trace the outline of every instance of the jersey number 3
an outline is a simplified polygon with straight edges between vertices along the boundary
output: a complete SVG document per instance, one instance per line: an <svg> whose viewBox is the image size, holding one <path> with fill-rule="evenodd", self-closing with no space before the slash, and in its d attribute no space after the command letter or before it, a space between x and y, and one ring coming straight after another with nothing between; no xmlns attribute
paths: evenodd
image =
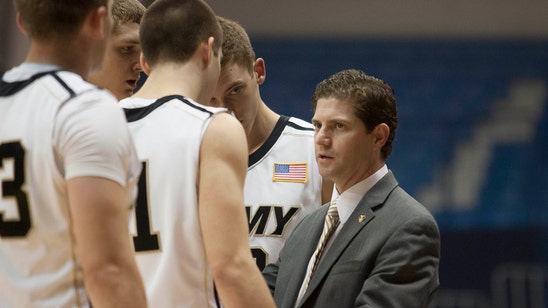
<svg viewBox="0 0 548 308"><path fill-rule="evenodd" d="M27 196L22 187L25 182L25 170L24 166L25 156L25 151L20 142L12 142L0 144L0 170L5 171L6 167L3 162L11 159L13 162L13 174L7 179L2 178L2 200L14 197L19 216L19 220L5 220L4 216L4 212L0 209L0 237L25 237L31 228L31 221Z"/></svg>

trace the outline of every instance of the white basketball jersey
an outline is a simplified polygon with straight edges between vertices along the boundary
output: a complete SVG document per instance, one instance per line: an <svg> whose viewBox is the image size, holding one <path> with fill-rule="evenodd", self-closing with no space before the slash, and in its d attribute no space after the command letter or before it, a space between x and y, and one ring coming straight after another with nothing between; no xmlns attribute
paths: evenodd
<svg viewBox="0 0 548 308"><path fill-rule="evenodd" d="M107 92L87 83L79 76L70 72L52 71L55 67L32 64L24 64L7 72L0 82L0 307L88 307L89 303L84 288L83 272L76 252L69 212L66 185L67 179L80 176L100 176L116 181L127 188L128 208L133 203L136 192L136 182L140 168L130 135L126 126L124 117L114 98ZM105 151L99 149L112 149L113 153ZM110 137L103 136L106 131Z"/></svg>
<svg viewBox="0 0 548 308"><path fill-rule="evenodd" d="M311 124L299 119L281 116L270 136L260 148L249 156L249 164L245 184L244 195L250 230L249 235L252 252L257 264L261 270L269 263L275 262L286 239L296 226L305 216L321 206L321 194L322 180L317 167L314 151L314 129Z"/></svg>
<svg viewBox="0 0 548 308"><path fill-rule="evenodd" d="M197 197L199 152L203 135L214 114L226 110L203 106L187 98L173 95L154 100L137 98L127 98L118 103L124 108L143 168L139 184L139 192L136 210L136 217L130 224L130 230L133 232L137 263L146 286L149 307L217 307L212 277L206 261L205 250L199 222Z"/></svg>

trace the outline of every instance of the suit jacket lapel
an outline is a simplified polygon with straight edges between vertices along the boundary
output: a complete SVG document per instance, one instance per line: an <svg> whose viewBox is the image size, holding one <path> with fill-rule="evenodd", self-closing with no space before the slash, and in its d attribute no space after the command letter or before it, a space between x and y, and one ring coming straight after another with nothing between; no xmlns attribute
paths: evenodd
<svg viewBox="0 0 548 308"><path fill-rule="evenodd" d="M289 282L288 280L284 303L282 307L290 306L293 307L298 297L303 281L305 277L309 261L316 248L322 233L325 218L329 205L329 203L322 206L322 208L311 217L314 221L310 222L311 228L304 231L310 231L305 234L299 234L300 240L299 247L294 248L300 250L293 255L302 255L302 258L294 258L291 260L285 260L284 262L292 263L290 267L294 270L294 274L291 277Z"/></svg>
<svg viewBox="0 0 548 308"><path fill-rule="evenodd" d="M390 192L399 185L390 170L383 178L372 187L360 201L355 209L340 231L329 249L325 254L314 274L300 304L304 303L313 291L319 284L343 252L352 241L353 238L374 218L375 214L372 208L383 205Z"/></svg>

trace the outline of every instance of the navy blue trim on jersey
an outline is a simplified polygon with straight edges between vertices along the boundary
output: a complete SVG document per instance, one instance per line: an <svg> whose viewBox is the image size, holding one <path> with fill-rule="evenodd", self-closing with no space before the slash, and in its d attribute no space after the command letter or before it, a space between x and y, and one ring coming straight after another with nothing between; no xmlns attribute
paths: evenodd
<svg viewBox="0 0 548 308"><path fill-rule="evenodd" d="M290 121L288 121L286 125L294 128L298 130L308 131L312 131L316 130L314 128L304 127L301 126L297 124Z"/></svg>
<svg viewBox="0 0 548 308"><path fill-rule="evenodd" d="M76 94L62 79L58 76L56 72L53 72L51 73L54 78L69 92L71 98L76 96Z"/></svg>
<svg viewBox="0 0 548 308"><path fill-rule="evenodd" d="M32 76L28 79L14 82L5 82L3 79L3 74L0 78L0 97L10 96L18 92L26 87L36 80L46 75L51 74L60 82L62 86L66 88L71 94L72 97L74 93L57 75L53 74L59 70L55 70L53 71L48 71L36 74Z"/></svg>
<svg viewBox="0 0 548 308"><path fill-rule="evenodd" d="M215 282L213 282L214 291L214 295L216 306L217 307L221 307L220 299L218 293L217 288Z"/></svg>
<svg viewBox="0 0 548 308"><path fill-rule="evenodd" d="M265 142L254 152L249 155L248 160L248 168L252 166L256 163L269 152L281 135L284 129L287 125L294 124L289 121L289 117L281 115L278 120L273 130Z"/></svg>
<svg viewBox="0 0 548 308"><path fill-rule="evenodd" d="M149 105L144 107L134 108L122 108L126 116L127 122L134 122L142 119L165 103L175 99L180 101L194 108L207 113L211 115L214 113L202 107L191 102L183 96L179 95L170 95L158 99L153 103Z"/></svg>

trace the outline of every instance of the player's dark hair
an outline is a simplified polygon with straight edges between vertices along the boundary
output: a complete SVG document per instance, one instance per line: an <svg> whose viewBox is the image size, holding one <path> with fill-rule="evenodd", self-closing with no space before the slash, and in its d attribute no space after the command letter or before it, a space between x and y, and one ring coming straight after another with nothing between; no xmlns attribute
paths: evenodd
<svg viewBox="0 0 548 308"><path fill-rule="evenodd" d="M145 13L141 22L140 33L140 40L143 53L149 65L154 66L154 64L165 61L177 62L181 63L187 61L193 55L200 43L207 41L209 37L214 37L214 45L213 45L215 56L222 45L222 31L215 15L211 8L204 1L198 0L156 0L148 8Z"/></svg>
<svg viewBox="0 0 548 308"><path fill-rule="evenodd" d="M77 1L73 0L14 0L17 12L20 14L22 23L30 37L36 40L45 40L66 38L69 39L75 35L81 28L86 17L92 10L102 6L107 6L109 0L81 0Z"/></svg>

